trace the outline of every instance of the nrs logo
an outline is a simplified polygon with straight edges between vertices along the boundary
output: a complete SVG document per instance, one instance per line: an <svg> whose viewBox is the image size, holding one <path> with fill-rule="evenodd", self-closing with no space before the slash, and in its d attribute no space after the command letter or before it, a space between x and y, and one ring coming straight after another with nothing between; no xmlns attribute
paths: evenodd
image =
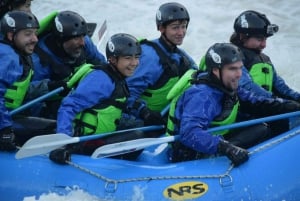
<svg viewBox="0 0 300 201"><path fill-rule="evenodd" d="M165 189L163 193L164 197L165 197L172 200L181 200L192 199L197 198L205 194L208 190L208 185L202 182L192 181L190 182L184 182L175 184L170 186Z"/></svg>

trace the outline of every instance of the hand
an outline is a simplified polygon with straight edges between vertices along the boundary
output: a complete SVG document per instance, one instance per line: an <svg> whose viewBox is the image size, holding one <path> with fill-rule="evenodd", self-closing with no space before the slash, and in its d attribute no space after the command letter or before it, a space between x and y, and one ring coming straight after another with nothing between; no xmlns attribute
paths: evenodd
<svg viewBox="0 0 300 201"><path fill-rule="evenodd" d="M16 148L15 140L15 136L13 131L11 127L7 127L0 130L0 150L5 151L14 151Z"/></svg>
<svg viewBox="0 0 300 201"><path fill-rule="evenodd" d="M300 103L292 100L287 100L284 104L284 109L285 111L283 112L291 112L300 110Z"/></svg>
<svg viewBox="0 0 300 201"><path fill-rule="evenodd" d="M66 82L62 80L58 80L60 81L49 81L48 84L48 90L51 91L60 87L63 87L64 89L63 91L59 93L61 96L65 96L69 93L70 89L68 87Z"/></svg>
<svg viewBox="0 0 300 201"><path fill-rule="evenodd" d="M51 151L49 156L50 160L51 160L56 163L61 164L66 164L66 161L71 161L71 155L69 151L69 150L64 147L65 148L61 148Z"/></svg>
<svg viewBox="0 0 300 201"><path fill-rule="evenodd" d="M140 117L144 120L144 124L147 126L148 125L160 125L165 124L165 121L159 112L154 111L149 109L150 108L144 107L141 111L140 113Z"/></svg>
<svg viewBox="0 0 300 201"><path fill-rule="evenodd" d="M238 166L243 163L247 161L249 158L248 151L239 147L236 146L228 142L229 141L220 140L218 147L218 152L225 155L231 160L234 165L234 166Z"/></svg>

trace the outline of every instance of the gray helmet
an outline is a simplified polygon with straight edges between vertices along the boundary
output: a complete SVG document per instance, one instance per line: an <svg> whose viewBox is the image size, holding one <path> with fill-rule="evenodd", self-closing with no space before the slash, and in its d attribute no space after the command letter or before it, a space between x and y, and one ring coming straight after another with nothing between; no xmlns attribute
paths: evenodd
<svg viewBox="0 0 300 201"><path fill-rule="evenodd" d="M239 48L236 46L230 43L215 43L214 45L210 47L206 53L205 58L205 62L207 67L207 71L211 72L213 68L223 68L224 65L244 60L241 52Z"/></svg>
<svg viewBox="0 0 300 201"><path fill-rule="evenodd" d="M173 21L180 20L186 20L189 22L190 19L189 14L186 8L182 5L178 3L173 2L171 3L166 3L161 5L158 10L156 14L156 22L157 28L158 30L160 25L165 25Z"/></svg>
<svg viewBox="0 0 300 201"><path fill-rule="evenodd" d="M66 40L79 36L84 36L86 35L88 30L87 28L87 24L84 18L77 13L72 11L63 11L59 13L58 13L54 20L53 32L59 39Z"/></svg>
<svg viewBox="0 0 300 201"><path fill-rule="evenodd" d="M236 33L239 33L246 34L249 36L261 35L265 37L267 37L271 36L275 33L278 32L279 28L277 24L271 24L266 15L260 13L255 11L249 10L245 11L238 16L235 20L234 25L234 29Z"/></svg>
<svg viewBox="0 0 300 201"><path fill-rule="evenodd" d="M39 27L39 23L36 17L31 13L30 13L23 11L18 11L14 10L14 11L7 12L1 20L1 33L5 35L9 32L13 32L15 33L21 30L26 29L30 29L34 28L38 29Z"/></svg>
<svg viewBox="0 0 300 201"><path fill-rule="evenodd" d="M131 35L123 33L119 33L112 36L111 37L108 41L106 47L106 56L107 58L112 57L126 56L139 55L141 54L141 48L140 44L136 38Z"/></svg>

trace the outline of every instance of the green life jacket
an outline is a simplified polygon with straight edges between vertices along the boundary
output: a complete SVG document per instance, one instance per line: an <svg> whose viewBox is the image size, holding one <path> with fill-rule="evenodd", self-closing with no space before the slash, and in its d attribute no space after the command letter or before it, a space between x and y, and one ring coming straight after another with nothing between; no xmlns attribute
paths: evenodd
<svg viewBox="0 0 300 201"><path fill-rule="evenodd" d="M204 71L208 70L207 69L206 65L205 56L203 56L200 61L199 66L199 70Z"/></svg>
<svg viewBox="0 0 300 201"><path fill-rule="evenodd" d="M78 135L82 135L99 134L107 132L115 131L117 127L119 121L121 117L122 111L126 110L126 101L129 95L129 91L125 79L116 73L109 65L104 66L98 67L110 76L109 77L115 82L115 88L110 98L76 115L74 122L75 134Z"/></svg>
<svg viewBox="0 0 300 201"><path fill-rule="evenodd" d="M76 86L77 86L77 85L82 78L83 78L90 72L95 68L92 64L84 64L82 65L77 67L74 74L70 76L70 80L68 76L67 80L68 78L69 80L67 83L68 88L72 88Z"/></svg>
<svg viewBox="0 0 300 201"><path fill-rule="evenodd" d="M23 102L29 86L30 84L33 73L34 72L30 69L27 75L27 76L24 77L13 83L13 85L8 88L7 88L6 92L4 96L5 100L5 106L10 109L15 109L22 105Z"/></svg>
<svg viewBox="0 0 300 201"><path fill-rule="evenodd" d="M255 50L242 47L239 48L242 50L244 56L243 63L246 68L248 71L254 83L255 83L262 87L266 90L270 92L272 92L273 88L273 82L274 68L271 61L269 57L263 53L259 52Z"/></svg>
<svg viewBox="0 0 300 201"><path fill-rule="evenodd" d="M151 46L156 52L160 59L160 64L161 62L164 72L155 85L150 87L142 94L141 99L145 101L150 109L156 111L160 111L168 105L170 101L166 97L169 92L183 74L189 69L191 65L189 59L181 51L177 52L182 56L182 61L180 65L176 64L178 63L172 59L163 51L159 45L151 41L145 39L140 41L141 44L145 44Z"/></svg>
<svg viewBox="0 0 300 201"><path fill-rule="evenodd" d="M231 124L235 122L238 113L239 103L237 98L235 95L234 97L227 95L229 93L217 84L213 83L209 78L209 76L204 76L197 78L198 73L203 72L201 71L190 70L181 78L168 95L168 99L172 99L170 107L168 120L167 127L167 135L174 135L174 131L175 125L179 125L179 120L175 118L175 111L177 102L179 98L184 92L186 90L193 84L206 84L210 86L215 87L221 90L225 93L223 104L222 111L211 123L211 127L215 127L218 126ZM223 135L229 132L229 130L223 130L225 131L214 132L215 135ZM230 100L235 99L232 101Z"/></svg>
<svg viewBox="0 0 300 201"><path fill-rule="evenodd" d="M10 109L15 109L22 105L23 102L29 87L33 74L32 66L33 66L32 62L31 57L27 56L24 56L20 55L20 62L23 66L23 73L20 78L16 81L9 87L7 89L5 95L4 93L5 102L5 106Z"/></svg>
<svg viewBox="0 0 300 201"><path fill-rule="evenodd" d="M266 90L270 92L272 92L273 84L273 69L271 65L267 63L257 63L252 66L250 71L249 72L250 75L253 81L254 82L262 87Z"/></svg>
<svg viewBox="0 0 300 201"><path fill-rule="evenodd" d="M39 25L38 34L39 36L50 32L52 27L52 23L55 18L59 12L58 11L54 11L52 12L48 15L42 19L40 20L39 21Z"/></svg>
<svg viewBox="0 0 300 201"><path fill-rule="evenodd" d="M174 127L177 122L175 115L176 104L178 100L178 98L182 95L185 90L191 86L191 82L190 82L193 78L193 74L197 72L197 70L193 69L189 69L179 80L172 88L167 95L167 100L170 101L170 106L168 118L167 127L167 135L173 135L174 133Z"/></svg>
<svg viewBox="0 0 300 201"><path fill-rule="evenodd" d="M251 77L253 81L254 82L262 87L266 90L270 92L272 92L273 86L273 78L274 72L272 64L269 57L261 52L258 56L258 54L250 50L244 49L243 50L245 56L245 60L244 64L248 70Z"/></svg>

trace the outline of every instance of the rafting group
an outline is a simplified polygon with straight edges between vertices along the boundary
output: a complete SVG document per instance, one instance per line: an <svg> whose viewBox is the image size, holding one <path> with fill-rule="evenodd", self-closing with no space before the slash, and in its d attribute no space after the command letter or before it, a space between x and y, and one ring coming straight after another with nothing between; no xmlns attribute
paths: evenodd
<svg viewBox="0 0 300 201"><path fill-rule="evenodd" d="M227 43L217 41L210 46L198 65L188 53L179 47L183 42L191 19L188 11L184 5L174 2L163 3L156 12L156 28L160 33L159 39L138 39L133 35L125 33L114 33L106 42L105 55L99 51L91 39L92 29L90 25L79 13L68 10L56 11L39 21L29 9L32 0L21 1L15 0L1 2L0 78L0 150L12 152L22 148L25 142L37 136L56 134L62 134L70 137L97 136L91 140L69 144L50 150L49 158L56 163L63 164L70 160L73 153L91 155L95 149L104 145L144 138L159 138L165 136L176 136L176 140L169 145L169 162L189 161L204 158L210 155L226 155L235 167L249 160L249 153L247 149L292 129L290 116L280 118L269 122L265 121L250 125L210 132L211 128L222 126L269 116L295 112L300 109L300 93L290 88L276 71L271 59L263 52L268 38L278 32L279 26L271 23L265 14L252 10L246 10L236 17L233 24L234 32ZM142 150L134 150L129 153L123 153L112 156L121 159L136 160Z"/></svg>

